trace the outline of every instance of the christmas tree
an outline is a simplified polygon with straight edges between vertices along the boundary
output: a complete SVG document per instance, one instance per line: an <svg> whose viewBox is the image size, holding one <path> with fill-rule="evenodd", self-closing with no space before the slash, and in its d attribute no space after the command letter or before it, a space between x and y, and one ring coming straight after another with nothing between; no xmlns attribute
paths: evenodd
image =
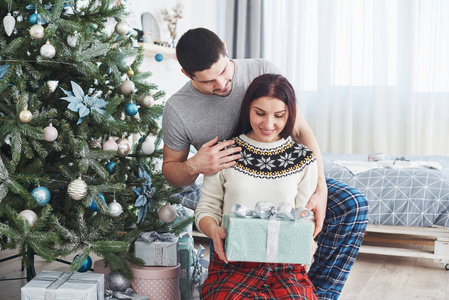
<svg viewBox="0 0 449 300"><path fill-rule="evenodd" d="M72 271L90 269L90 255L94 254L105 259L112 270L120 270L126 277L132 277L128 263L140 264L130 251L130 246L142 230L177 233L193 220L188 219L173 225L176 212L171 205L179 202L166 182L160 171L160 151L161 131L158 122L164 107L153 103L165 95L147 80L152 73L138 71L143 59L143 49L139 48L133 30L127 24L124 4L116 0L91 1L65 0L46 1L30 0L5 0L0 3L0 14L3 18L3 27L0 33L0 249L17 249L26 266L32 267L32 256L36 254L50 261L77 253L71 264ZM113 23L111 31L106 25Z"/></svg>

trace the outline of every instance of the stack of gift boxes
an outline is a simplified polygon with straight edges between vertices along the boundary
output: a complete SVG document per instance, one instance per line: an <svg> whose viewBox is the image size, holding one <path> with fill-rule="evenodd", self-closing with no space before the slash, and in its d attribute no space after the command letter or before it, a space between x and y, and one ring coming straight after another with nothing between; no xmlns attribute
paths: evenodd
<svg viewBox="0 0 449 300"><path fill-rule="evenodd" d="M194 241L192 237L192 223L178 237L170 233L160 234L153 232L143 232L135 242L133 247L135 256L144 261L144 266L131 266L134 277L131 282L131 286L137 294L128 295L126 299L151 300L188 300L192 298L194 285L207 276L207 262L203 257L204 248L200 245L200 250L194 249ZM22 299L67 299L108 300L117 299L114 294L109 297L110 291L107 286L110 270L105 264L105 260L97 260L94 264L94 273L43 271L21 289ZM181 221L185 217L191 217L194 211L182 208L183 213L188 215L179 214L175 222Z"/></svg>

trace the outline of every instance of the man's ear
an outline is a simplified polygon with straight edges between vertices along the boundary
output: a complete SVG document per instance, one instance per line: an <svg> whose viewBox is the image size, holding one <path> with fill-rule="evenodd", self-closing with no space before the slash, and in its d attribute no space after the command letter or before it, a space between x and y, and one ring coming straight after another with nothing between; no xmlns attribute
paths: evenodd
<svg viewBox="0 0 449 300"><path fill-rule="evenodd" d="M183 69L181 69L182 73L188 77L188 78L192 80L192 77Z"/></svg>
<svg viewBox="0 0 449 300"><path fill-rule="evenodd" d="M227 56L229 56L227 46L225 42L223 42L223 43L225 50Z"/></svg>

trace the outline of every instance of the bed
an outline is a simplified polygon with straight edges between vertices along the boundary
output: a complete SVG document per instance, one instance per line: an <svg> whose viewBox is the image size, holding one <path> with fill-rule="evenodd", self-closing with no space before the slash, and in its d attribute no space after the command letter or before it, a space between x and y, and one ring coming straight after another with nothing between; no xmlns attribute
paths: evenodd
<svg viewBox="0 0 449 300"><path fill-rule="evenodd" d="M441 156L394 156L386 157L376 162L368 162L368 154L323 154L324 169L326 177L338 180L358 189L366 195L370 206L368 221L369 225L360 252L367 253L427 258L443 263L449 270L449 157Z"/></svg>

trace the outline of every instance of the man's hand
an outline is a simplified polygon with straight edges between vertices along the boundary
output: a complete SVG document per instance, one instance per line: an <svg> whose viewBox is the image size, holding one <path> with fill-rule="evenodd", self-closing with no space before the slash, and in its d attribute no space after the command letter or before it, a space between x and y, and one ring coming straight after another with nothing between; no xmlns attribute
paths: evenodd
<svg viewBox="0 0 449 300"><path fill-rule="evenodd" d="M321 193L317 191L311 196L311 197L307 205L306 206L309 210L313 211L316 219L316 224L315 229L313 235L314 238L321 232L326 214L327 204L327 193Z"/></svg>
<svg viewBox="0 0 449 300"><path fill-rule="evenodd" d="M214 174L221 170L234 166L236 164L236 160L240 158L241 147L236 147L226 148L234 145L234 140L223 141L217 144L218 140L218 137L215 138L204 144L203 145L194 156L186 161L187 168L191 174L197 174L201 173L205 175L209 175Z"/></svg>

